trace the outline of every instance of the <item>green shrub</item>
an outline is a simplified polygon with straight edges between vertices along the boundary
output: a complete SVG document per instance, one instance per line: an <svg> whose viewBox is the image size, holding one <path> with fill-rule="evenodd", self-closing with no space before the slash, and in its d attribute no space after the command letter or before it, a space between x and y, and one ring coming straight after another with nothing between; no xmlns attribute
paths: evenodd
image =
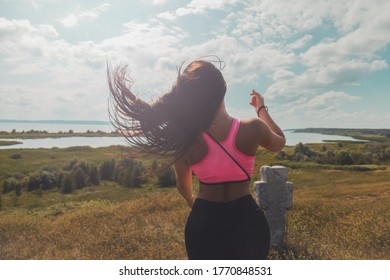
<svg viewBox="0 0 390 280"><path fill-rule="evenodd" d="M25 181L25 186L27 189L27 191L33 191L41 189L43 190L47 190L52 189L58 187L59 183L59 170L53 167L42 167L42 168L29 174L29 175Z"/></svg>
<svg viewBox="0 0 390 280"><path fill-rule="evenodd" d="M9 158L14 159L22 159L22 155L18 153L14 154L13 154L9 156Z"/></svg>
<svg viewBox="0 0 390 280"><path fill-rule="evenodd" d="M97 165L92 164L89 173L89 180L92 185L94 185L98 186L100 183L100 179L98 170L96 166Z"/></svg>
<svg viewBox="0 0 390 280"><path fill-rule="evenodd" d="M105 161L100 165L99 171L100 169L100 178L103 180L111 181L114 179L115 163L116 163L114 159L110 159Z"/></svg>
<svg viewBox="0 0 390 280"><path fill-rule="evenodd" d="M75 184L71 175L71 173L67 172L66 172L62 174L61 183L61 192L65 194L69 194L73 192L75 188Z"/></svg>
<svg viewBox="0 0 390 280"><path fill-rule="evenodd" d="M83 160L74 159L63 166L63 170L70 173L75 184L75 188L80 189L86 186L91 185L100 185L100 180L99 173L97 169L96 165L87 162Z"/></svg>
<svg viewBox="0 0 390 280"><path fill-rule="evenodd" d="M15 191L15 193L19 196L21 193L21 181L13 177L11 177L4 180L3 185L3 189L2 193L6 193L10 192Z"/></svg>
<svg viewBox="0 0 390 280"><path fill-rule="evenodd" d="M39 171L36 171L29 174L27 182L26 188L27 186L27 191L31 191L38 190L41 186L41 182L42 184L40 173Z"/></svg>
<svg viewBox="0 0 390 280"><path fill-rule="evenodd" d="M80 189L86 186L88 181L87 175L81 167L77 167L76 169L72 171L71 175L75 184L75 187L78 189Z"/></svg>
<svg viewBox="0 0 390 280"><path fill-rule="evenodd" d="M114 174L114 181L115 181L129 188L134 187L139 187L147 181L143 175L146 170L142 163L131 158L124 158L117 161L115 165Z"/></svg>
<svg viewBox="0 0 390 280"><path fill-rule="evenodd" d="M336 156L335 163L339 165L352 165L354 163L352 158L349 152L347 151L343 150L339 152L338 152Z"/></svg>
<svg viewBox="0 0 390 280"><path fill-rule="evenodd" d="M167 169L158 176L158 186L161 187L174 187L176 184L175 172L173 168L171 167L170 167Z"/></svg>
<svg viewBox="0 0 390 280"><path fill-rule="evenodd" d="M380 164L384 162L390 161L390 143L367 143L361 150L348 151L350 150L331 150L323 145L320 148L320 152L313 151L309 146L300 143L295 146L292 156L283 151L278 152L275 156L276 161L285 160L297 162L311 162L320 164L343 165L367 165L375 163ZM338 147L342 147L342 145L338 145Z"/></svg>

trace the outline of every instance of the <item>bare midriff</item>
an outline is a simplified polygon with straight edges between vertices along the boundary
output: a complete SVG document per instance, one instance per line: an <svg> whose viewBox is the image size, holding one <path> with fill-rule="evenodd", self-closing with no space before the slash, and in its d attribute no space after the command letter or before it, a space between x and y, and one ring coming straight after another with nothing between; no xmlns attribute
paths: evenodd
<svg viewBox="0 0 390 280"><path fill-rule="evenodd" d="M249 186L251 181L244 181L246 182L232 183L224 183L216 185L206 185L200 184L198 193L196 197L202 199L214 202L228 202L242 197L250 194L250 190Z"/></svg>

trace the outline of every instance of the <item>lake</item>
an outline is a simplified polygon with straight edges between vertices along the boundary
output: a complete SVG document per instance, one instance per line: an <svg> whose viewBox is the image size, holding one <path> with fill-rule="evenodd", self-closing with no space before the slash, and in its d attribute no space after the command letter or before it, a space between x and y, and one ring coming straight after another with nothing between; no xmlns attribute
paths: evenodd
<svg viewBox="0 0 390 280"><path fill-rule="evenodd" d="M12 140L24 143L10 146L0 146L0 149L29 148L54 148L52 147L64 148L74 146L89 146L94 148L99 147L104 147L114 145L126 145L125 140L121 137L65 137L61 138L54 138L32 139L5 139L12 141ZM326 135L311 133L295 133L292 131L285 131L285 133L287 145L295 145L300 142L305 143L321 143L325 140L349 140L358 141L350 137L339 136L333 135Z"/></svg>
<svg viewBox="0 0 390 280"><path fill-rule="evenodd" d="M46 130L48 132L56 133L60 131L65 132L72 130L75 132L86 132L87 130L94 131L99 130L105 132L110 132L115 130L110 122L98 121L27 121L5 120L0 120L0 131L5 131L10 132L14 129L18 132L24 131L35 130L42 131Z"/></svg>
<svg viewBox="0 0 390 280"><path fill-rule="evenodd" d="M305 144L310 143L323 143L326 141L360 141L367 142L364 140L360 140L347 136L332 135L328 135L316 133L295 133L294 130L286 130L284 132L286 139L286 145L295 145L301 142Z"/></svg>
<svg viewBox="0 0 390 280"><path fill-rule="evenodd" d="M114 145L127 145L122 137L65 137L63 138L26 139L5 139L22 142L23 144L8 146L0 146L0 149L29 148L54 148L52 147L64 148L74 146L89 146L94 148L99 147L104 147ZM110 123L98 122L84 122L64 123L63 121L53 122L17 122L1 121L0 119L0 131L6 131L10 132L14 129L17 131L28 131L32 129L41 131L45 130L49 132L56 132L61 131L65 132L72 130L75 132L98 131L110 132L114 130ZM336 140L360 141L351 137L334 135L326 135L314 133L294 133L294 130L286 130L284 131L286 138L286 145L295 145L300 142L305 143L321 143L325 140L335 141Z"/></svg>
<svg viewBox="0 0 390 280"><path fill-rule="evenodd" d="M93 148L110 146L113 145L126 145L124 138L118 137L65 137L61 138L53 138L31 139L3 139L5 140L22 142L24 144L19 144L8 146L0 146L0 149L30 148L51 148L55 147L60 148L65 148L75 146L89 146Z"/></svg>

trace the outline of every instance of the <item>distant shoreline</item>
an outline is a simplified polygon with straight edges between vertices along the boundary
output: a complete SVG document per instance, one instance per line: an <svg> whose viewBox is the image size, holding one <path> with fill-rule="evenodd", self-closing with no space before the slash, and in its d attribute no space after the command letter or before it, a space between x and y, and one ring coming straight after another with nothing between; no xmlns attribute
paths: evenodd
<svg viewBox="0 0 390 280"><path fill-rule="evenodd" d="M117 132L109 132L97 131L75 132L71 131L65 132L55 132L39 131L29 130L31 131L19 132L8 132L0 131L0 139L34 139L55 138L78 137L119 137L122 135Z"/></svg>
<svg viewBox="0 0 390 280"><path fill-rule="evenodd" d="M26 120L4 119L0 119L0 137L3 141L0 146L12 146L12 141L16 141L24 139L62 138L73 137L121 137L120 133L118 133L109 121L93 120ZM361 128L359 129L347 128L290 128L283 130L287 133L312 133L326 135L344 136L354 138L350 140L378 141L380 142L390 140L390 129L373 129ZM323 140L322 142L327 142Z"/></svg>
<svg viewBox="0 0 390 280"><path fill-rule="evenodd" d="M304 129L295 129L293 133L316 133L320 134L331 135L348 136L358 140L379 141L379 142L386 141L390 139L390 129L369 129L363 128L359 129L341 128L306 128Z"/></svg>
<svg viewBox="0 0 390 280"><path fill-rule="evenodd" d="M4 119L0 119L0 124L1 122L6 123L29 123L40 124L38 123L45 124L67 124L86 125L111 125L111 122L107 121L81 120L22 120Z"/></svg>

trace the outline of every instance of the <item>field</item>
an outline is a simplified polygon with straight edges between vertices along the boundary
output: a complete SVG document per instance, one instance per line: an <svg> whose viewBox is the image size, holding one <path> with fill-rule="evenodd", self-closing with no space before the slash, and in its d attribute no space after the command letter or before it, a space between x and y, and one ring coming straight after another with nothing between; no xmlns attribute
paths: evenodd
<svg viewBox="0 0 390 280"><path fill-rule="evenodd" d="M144 186L137 188L126 188L113 182L101 181L100 186L91 186L75 191L71 194L64 194L56 190L30 192L23 190L19 197L15 192L2 193L0 199L0 259L186 259L184 243L184 226L190 210L174 188L157 188L157 179L152 176ZM287 212L287 226L286 245L283 251L271 251L269 259L390 259L390 186L389 163L374 165L367 171L359 171L339 166L323 168L319 165L304 163L294 163L293 168L289 168L289 179L294 185L293 208ZM60 167L74 158L79 158L98 165L107 159L124 155L127 151L120 147L95 148L78 147L67 149L42 149L4 150L0 151L0 187L5 173L20 172L26 174L47 165ZM259 149L256 164L256 171L262 166L278 164L274 154ZM358 150L362 143L344 143L342 149ZM144 165L149 169L152 163L152 159L143 159ZM321 144L309 145L314 150L321 150ZM330 143L326 146L336 149L341 149L339 145ZM293 152L293 147L285 147L284 152L289 153ZM253 180L260 180L258 170L254 175Z"/></svg>

